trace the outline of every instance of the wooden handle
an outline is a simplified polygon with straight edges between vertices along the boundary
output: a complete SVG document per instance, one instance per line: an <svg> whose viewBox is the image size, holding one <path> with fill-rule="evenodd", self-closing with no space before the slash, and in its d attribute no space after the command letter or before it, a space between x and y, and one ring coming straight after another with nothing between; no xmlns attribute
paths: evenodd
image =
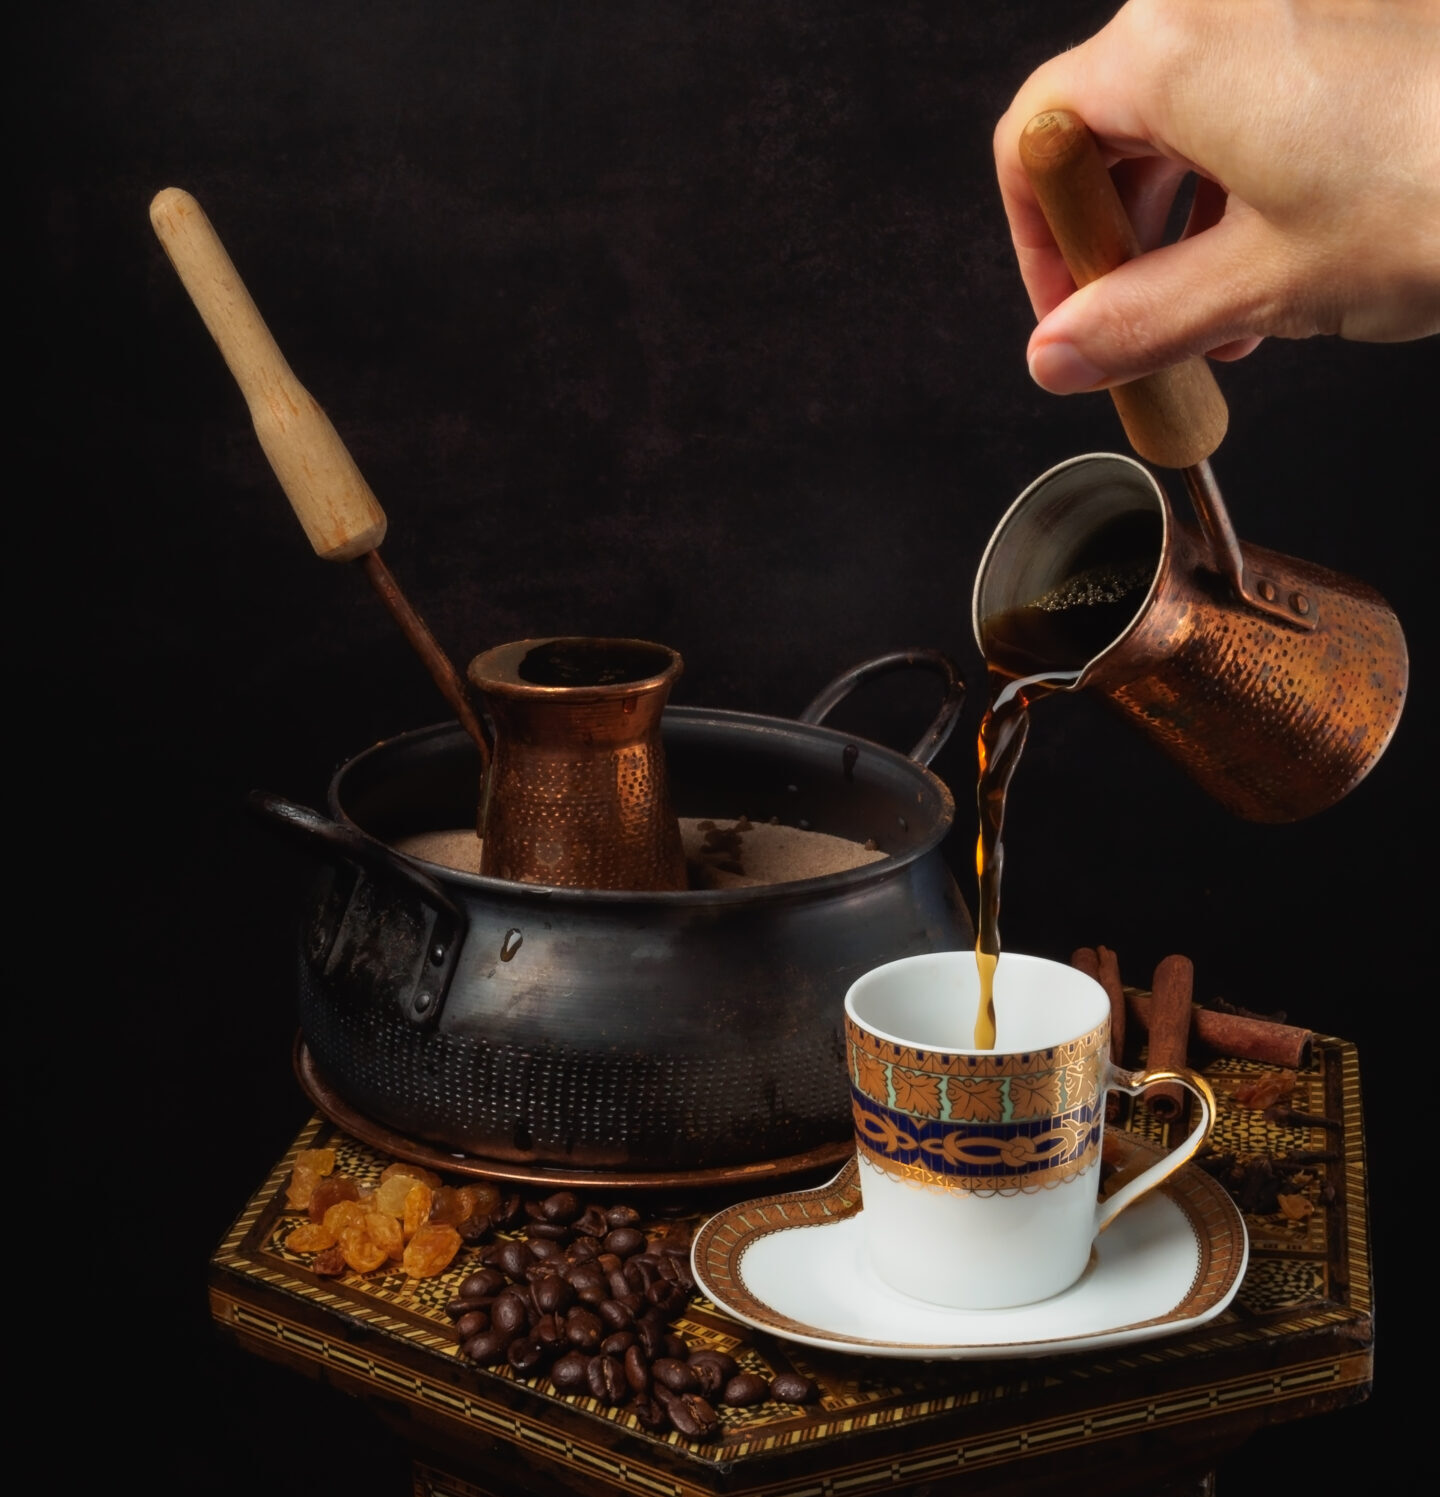
<svg viewBox="0 0 1440 1497"><path fill-rule="evenodd" d="M1102 276L1140 253L1135 233L1093 138L1084 122L1067 110L1047 110L1031 119L1021 134L1020 151L1023 167L1078 288ZM1204 460L1219 446L1228 426L1228 409L1207 362L1201 357L1110 389L1131 446L1143 458L1161 467L1186 468Z"/></svg>
<svg viewBox="0 0 1440 1497"><path fill-rule="evenodd" d="M246 399L259 440L316 553L326 560L351 560L377 548L387 531L385 514L329 419L292 373L202 208L191 194L170 187L153 198L149 214L156 233Z"/></svg>

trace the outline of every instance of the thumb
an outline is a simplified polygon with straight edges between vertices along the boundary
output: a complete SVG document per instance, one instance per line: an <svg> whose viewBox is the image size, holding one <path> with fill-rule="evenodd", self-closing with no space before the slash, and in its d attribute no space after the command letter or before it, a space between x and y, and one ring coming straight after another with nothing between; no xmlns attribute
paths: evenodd
<svg viewBox="0 0 1440 1497"><path fill-rule="evenodd" d="M1302 329L1289 304L1296 268L1289 247L1256 216L1231 214L1201 233L1139 256L1072 294L1037 324L1027 354L1032 379L1057 395L1110 387L1214 350L1220 357L1233 358L1249 352L1265 335L1296 336L1314 330L1313 324Z"/></svg>

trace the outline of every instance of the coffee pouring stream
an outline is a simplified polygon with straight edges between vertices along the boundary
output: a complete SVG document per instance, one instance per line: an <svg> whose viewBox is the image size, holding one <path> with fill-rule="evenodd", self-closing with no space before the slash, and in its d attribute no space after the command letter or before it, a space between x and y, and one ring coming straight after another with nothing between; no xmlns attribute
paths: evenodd
<svg viewBox="0 0 1440 1497"><path fill-rule="evenodd" d="M1110 392L1134 452L1156 467L1180 469L1199 529L1179 520L1153 471L1126 455L1094 454L1072 458L1041 475L1006 511L984 551L974 585L971 622L989 674L989 702L980 730L977 945L982 994L973 1043L980 1049L995 1044L994 973L998 957L1003 822L1009 783L1024 747L1031 699L1051 692L1093 690L1146 735L1218 802L1242 818L1271 823L1301 819L1334 804L1366 776L1394 735L1409 676L1405 642L1394 612L1366 583L1238 540L1209 462L1228 429L1228 409L1204 358L1118 386ZM1094 139L1078 116L1049 109L1029 121L1020 140L1022 165L1078 288L1138 255L1138 242Z"/></svg>

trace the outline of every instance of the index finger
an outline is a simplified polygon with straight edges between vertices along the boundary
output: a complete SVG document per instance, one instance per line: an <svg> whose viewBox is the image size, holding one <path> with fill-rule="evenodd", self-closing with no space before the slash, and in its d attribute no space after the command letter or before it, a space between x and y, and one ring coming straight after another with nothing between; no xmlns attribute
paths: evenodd
<svg viewBox="0 0 1440 1497"><path fill-rule="evenodd" d="M1022 165L1019 142L1028 121L1047 109L1066 109L1078 115L1094 135L1107 166L1121 159L1150 157L1173 161L1175 178L1193 165L1159 143L1145 121L1145 91L1125 82L1136 71L1115 61L1114 22L1095 38L1045 64L1030 75L995 128L993 144L998 182L1020 271L1038 320L1071 294L1075 286ZM1152 186L1160 179L1152 173L1147 179Z"/></svg>

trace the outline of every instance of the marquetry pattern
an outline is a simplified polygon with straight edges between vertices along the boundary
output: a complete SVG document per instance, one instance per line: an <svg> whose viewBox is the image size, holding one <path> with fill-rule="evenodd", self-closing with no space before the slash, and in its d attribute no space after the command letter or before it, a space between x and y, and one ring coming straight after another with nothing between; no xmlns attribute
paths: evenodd
<svg viewBox="0 0 1440 1497"><path fill-rule="evenodd" d="M793 1368L817 1380L823 1396L805 1409L772 1404L724 1412L717 1440L697 1446L645 1433L625 1410L553 1393L545 1379L522 1383L508 1368L479 1369L457 1356L441 1307L475 1263L470 1249L440 1279L406 1282L401 1274L321 1280L282 1243L296 1217L283 1212L285 1182L300 1149L334 1145L347 1172L371 1179L387 1161L318 1118L307 1125L226 1234L211 1261L212 1314L245 1346L284 1363L322 1369L339 1387L420 1409L457 1435L482 1434L608 1493L693 1497L760 1492L745 1463L765 1456L765 1497L856 1496L1119 1436L1252 1410L1274 1418L1358 1399L1371 1378L1370 1282L1358 1069L1352 1045L1317 1036L1315 1065L1300 1077L1295 1109L1328 1119L1330 1127L1298 1130L1302 1148L1334 1157L1314 1167L1314 1219L1289 1226L1251 1216L1251 1267L1231 1308L1201 1327L1140 1343L1034 1361L928 1364L816 1351L739 1324L697 1294L677 1327L693 1343L722 1348L764 1375ZM1264 1146L1270 1124L1226 1104L1227 1078L1265 1069L1241 1064L1206 1068L1221 1097L1219 1148ZM830 1211L855 1209L854 1180L834 1188ZM469 1497L443 1473L436 1476L432 1497ZM1129 1125L1164 1146L1138 1106Z"/></svg>

